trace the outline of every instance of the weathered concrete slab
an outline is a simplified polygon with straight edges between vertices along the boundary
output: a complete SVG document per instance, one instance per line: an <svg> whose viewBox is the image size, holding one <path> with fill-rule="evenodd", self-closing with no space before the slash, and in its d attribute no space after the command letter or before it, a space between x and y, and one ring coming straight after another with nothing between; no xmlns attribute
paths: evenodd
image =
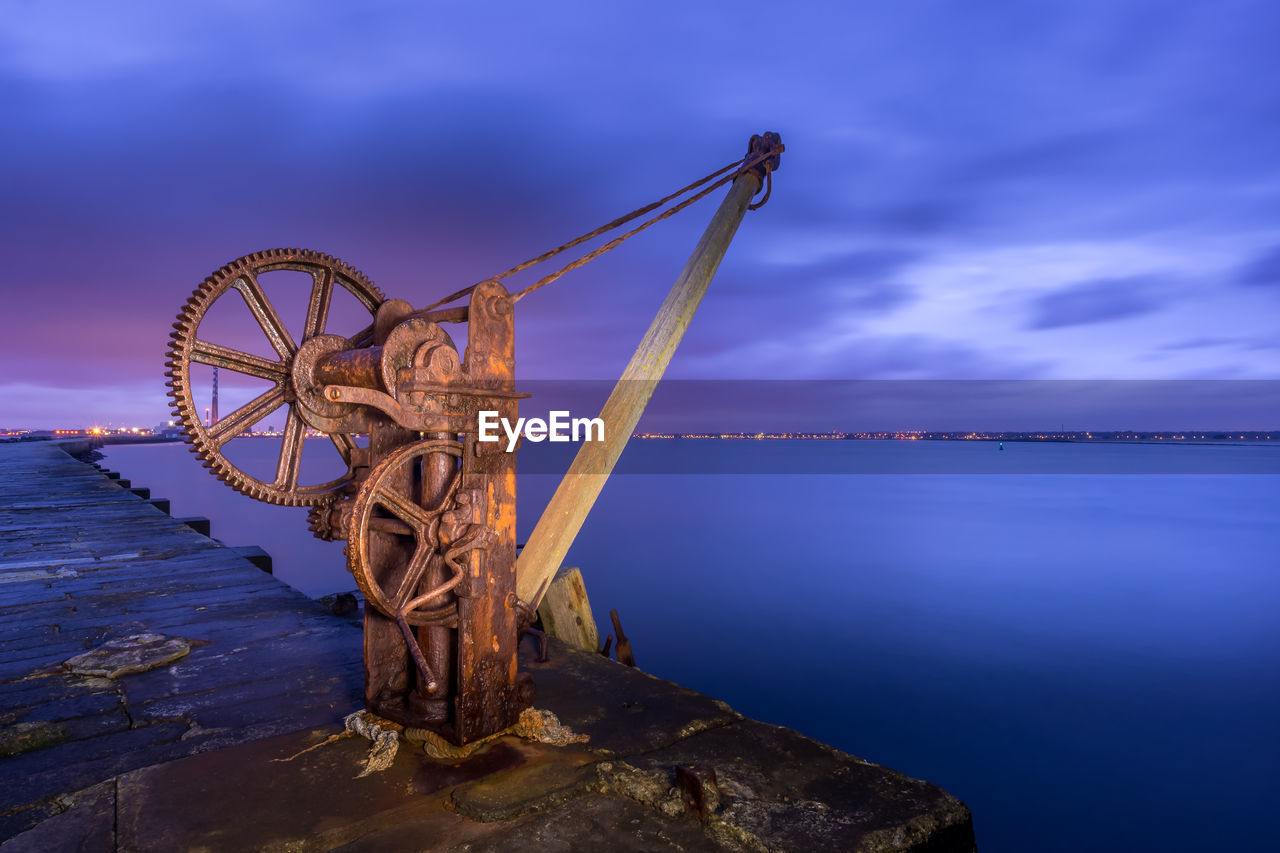
<svg viewBox="0 0 1280 853"><path fill-rule="evenodd" d="M722 803L713 821L738 838L777 842L784 839L793 850L872 850L923 849L962 849L973 840L967 807L938 787L864 761L780 727L745 719L629 760L630 765L647 772L673 773L676 766L714 767Z"/></svg>
<svg viewBox="0 0 1280 853"><path fill-rule="evenodd" d="M356 629L155 506L154 502L49 444L0 445L0 779L0 839L9 838L56 814L60 825L74 826L65 796L137 769L208 750L337 721L360 706L360 633ZM106 661L109 651L128 637L136 638ZM64 664L79 657L82 675Z"/></svg>
<svg viewBox="0 0 1280 853"><path fill-rule="evenodd" d="M592 748L608 755L627 756L661 748L691 734L729 724L743 718L724 703L598 655L584 652L580 654L554 654L548 663L539 663L529 654L522 656L522 666L533 674L537 688L537 707L553 711L572 730L590 735ZM595 684L608 685L608 690L592 689ZM551 646L558 650L566 647L554 640ZM531 644L527 639L522 650L528 652Z"/></svg>
<svg viewBox="0 0 1280 853"><path fill-rule="evenodd" d="M826 747L787 730L748 720L713 704L701 708L679 687L556 642L551 661L540 668L540 707L587 710L577 720L593 727L601 741L558 748L503 736L463 761L436 761L405 743L388 770L358 779L370 743L355 737L326 742L340 727L321 728L205 753L125 774L118 783L118 845L125 850L215 849L362 850L641 850L973 851L972 826L967 808L940 789ZM649 738L621 740L577 699L582 692L596 694L606 717L629 702L657 708L668 695L686 712L640 720ZM705 817L690 810L675 783L676 767L694 765L715 770L718 789ZM717 726L693 725L709 707L720 715Z"/></svg>
<svg viewBox="0 0 1280 853"><path fill-rule="evenodd" d="M80 853L113 853L116 849L116 782L111 780L61 798L57 806L63 810L0 845L4 853L49 853L53 851L76 851Z"/></svg>

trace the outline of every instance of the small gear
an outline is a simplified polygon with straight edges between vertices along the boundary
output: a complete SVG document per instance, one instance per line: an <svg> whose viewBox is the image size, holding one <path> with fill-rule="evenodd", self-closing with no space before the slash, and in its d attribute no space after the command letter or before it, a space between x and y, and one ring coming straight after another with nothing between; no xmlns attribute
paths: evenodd
<svg viewBox="0 0 1280 853"><path fill-rule="evenodd" d="M308 510L308 528L316 538L326 541L333 541L335 537L330 518L331 507L328 505L312 506Z"/></svg>
<svg viewBox="0 0 1280 853"><path fill-rule="evenodd" d="M316 538L326 541L346 540L352 501L348 499L341 499L329 504L313 506L308 509L308 528Z"/></svg>
<svg viewBox="0 0 1280 853"><path fill-rule="evenodd" d="M166 372L173 413L180 418L194 453L220 479L239 492L270 503L294 506L321 506L331 503L356 476L350 454L356 443L346 434L330 436L349 467L344 475L330 482L314 485L298 485L306 424L298 411L291 367L298 345L324 333L330 301L335 285L346 289L373 315L384 300L382 292L361 273L333 256L302 249L275 249L247 255L226 265L199 285L178 314L166 355ZM209 427L201 421L192 392L190 373L192 363L206 364L272 382L272 388ZM232 289L240 293L277 355L276 361L197 338L199 325L213 304ZM221 451L226 443L284 405L288 407L282 447L274 481L256 479L227 460ZM256 276L276 270L294 270L309 273L314 280L304 332L297 344L264 293ZM372 326L348 341L353 348L371 343Z"/></svg>

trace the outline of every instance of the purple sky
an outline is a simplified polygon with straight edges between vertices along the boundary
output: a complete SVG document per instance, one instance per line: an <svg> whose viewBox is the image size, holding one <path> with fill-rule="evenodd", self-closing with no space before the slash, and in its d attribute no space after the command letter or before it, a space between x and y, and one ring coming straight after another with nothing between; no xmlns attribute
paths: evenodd
<svg viewBox="0 0 1280 853"><path fill-rule="evenodd" d="M1271 1L1182 4L1084 0L1068 2L658 3L237 3L9 3L0 19L0 88L6 121L0 237L5 259L0 327L0 426L151 425L167 416L161 370L169 323L194 286L225 262L258 249L298 245L336 254L367 273L389 294L421 304L540 252L738 157L752 132L779 130L788 146L769 206L748 216L668 375L684 378L1089 379L1280 379L1280 7ZM519 377L616 377L715 207L710 199L519 304Z"/></svg>

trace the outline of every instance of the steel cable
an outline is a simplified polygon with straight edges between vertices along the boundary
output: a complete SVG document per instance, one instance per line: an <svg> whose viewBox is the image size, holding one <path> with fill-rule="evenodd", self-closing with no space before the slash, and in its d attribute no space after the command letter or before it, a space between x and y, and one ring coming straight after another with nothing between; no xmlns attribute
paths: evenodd
<svg viewBox="0 0 1280 853"><path fill-rule="evenodd" d="M566 273L579 268L619 246L629 238L684 209L745 172L763 163L766 177L770 172L768 160L780 153L780 149L757 152L735 161L660 199L630 212L552 249L485 280L502 280L530 268L594 238L618 228L711 181L715 181L697 193L638 226L542 278L513 295L514 302L554 281ZM420 313L442 306L470 293L481 282L477 282L421 309ZM767 195L750 209L756 209L769 199Z"/></svg>

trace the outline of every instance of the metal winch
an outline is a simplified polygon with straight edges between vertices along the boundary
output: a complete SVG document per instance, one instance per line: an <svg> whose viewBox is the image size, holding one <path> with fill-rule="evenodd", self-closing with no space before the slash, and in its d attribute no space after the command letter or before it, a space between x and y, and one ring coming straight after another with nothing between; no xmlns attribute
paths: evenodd
<svg viewBox="0 0 1280 853"><path fill-rule="evenodd" d="M400 298L388 300L364 275L334 257L302 249L277 249L240 257L204 280L178 314L167 356L170 396L197 456L222 480L242 493L270 503L310 507L310 528L321 539L346 540L347 565L366 601L364 631L365 703L372 712L407 726L429 728L460 745L512 726L534 697L532 679L517 669L517 639L602 484L562 485L519 562L526 603L517 595L516 456L501 442L479 441L480 411L515 423L521 398L514 381L514 309L517 300L726 183L734 185L632 362L643 363L647 392L611 397L601 415L613 437L595 452L595 472L611 470L752 197L769 182L783 146L775 133L753 137L746 157L680 191L702 191L516 294L500 280L653 210L658 202L420 310ZM202 421L193 393L192 366L198 363L267 382L269 388L221 419ZM259 355L201 337L202 322L223 297L246 304L274 356ZM274 476L255 476L227 458L226 444L283 408L286 412ZM260 281L279 270L310 276L305 322L295 339ZM324 483L306 484L300 474L307 432L327 436L345 464L345 473ZM343 289L369 313L368 326L350 337L327 333L333 296ZM446 327L464 327L467 345L461 355ZM524 571L531 551L537 564Z"/></svg>

